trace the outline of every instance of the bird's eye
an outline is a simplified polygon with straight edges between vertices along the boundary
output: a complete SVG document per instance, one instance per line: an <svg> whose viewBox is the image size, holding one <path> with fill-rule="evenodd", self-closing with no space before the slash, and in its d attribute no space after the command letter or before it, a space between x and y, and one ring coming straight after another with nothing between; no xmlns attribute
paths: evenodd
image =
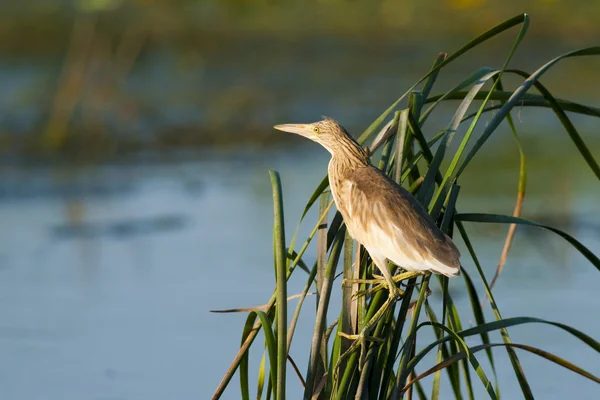
<svg viewBox="0 0 600 400"><path fill-rule="evenodd" d="M313 127L313 131L316 135L317 134L320 132L320 129L317 127Z"/></svg>

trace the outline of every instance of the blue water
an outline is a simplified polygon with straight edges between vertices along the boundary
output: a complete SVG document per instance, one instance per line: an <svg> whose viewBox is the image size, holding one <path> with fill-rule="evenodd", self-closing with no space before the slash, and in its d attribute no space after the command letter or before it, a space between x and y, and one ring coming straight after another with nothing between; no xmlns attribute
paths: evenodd
<svg viewBox="0 0 600 400"><path fill-rule="evenodd" d="M327 155L308 145L291 154L252 150L201 156L193 161L159 165L120 165L68 171L55 169L5 170L2 174L3 195L0 204L0 346L0 398L20 400L53 399L69 400L208 399L235 355L246 314L211 314L209 310L261 305L267 302L274 284L271 245L272 208L267 169L279 169L283 181L288 241L308 195L324 174ZM587 261L554 235L533 229L520 229L495 293L503 317L532 316L569 324L593 336L600 330L598 317L597 272ZM525 209L528 216L560 215L573 216L563 228L600 254L597 182L586 168L576 171L530 170L530 190ZM528 379L537 398L596 398L600 393L598 385L533 355L519 352ZM532 345L556 354L598 375L600 363L597 353L558 328L534 324L509 329L514 342ZM461 211L512 212L515 169L500 166L495 170L499 194L480 189L482 164L466 174L458 206ZM492 275L503 244L504 226L467 225L487 275ZM307 299L290 353L304 374L314 318L314 297ZM520 391L504 349L494 351L498 377L504 399L520 398ZM463 283L457 278L451 286L465 324L473 324ZM290 282L289 294L301 292L305 277L301 271ZM475 277L475 269L462 242L458 240L465 268ZM290 371L290 398L299 398L300 384ZM236 376L223 398L239 399ZM300 238L312 229L316 217L312 213L300 229ZM256 371L261 348L260 337L250 363ZM478 399L484 397L483 387L472 373ZM440 304L435 285L430 304L438 311ZM305 260L313 262L315 247L310 246ZM417 370L423 371L435 361L427 358ZM492 371L480 352L485 372L491 377ZM425 332L419 345L425 345L432 334ZM339 291L332 299L332 308L339 304ZM82 236L75 228L89 227ZM556 181L548 186L534 182ZM491 341L501 342L497 333Z"/></svg>

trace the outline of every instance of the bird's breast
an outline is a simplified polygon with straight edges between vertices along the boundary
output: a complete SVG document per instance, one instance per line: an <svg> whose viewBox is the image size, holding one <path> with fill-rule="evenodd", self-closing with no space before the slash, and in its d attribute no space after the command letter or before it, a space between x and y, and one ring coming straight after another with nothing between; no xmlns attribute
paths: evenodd
<svg viewBox="0 0 600 400"><path fill-rule="evenodd" d="M361 218L357 213L361 212L356 208L352 198L353 194L353 184L350 180L332 178L330 177L330 187L334 201L338 210L341 214L349 234L355 239L362 243L360 236L361 230L360 224Z"/></svg>

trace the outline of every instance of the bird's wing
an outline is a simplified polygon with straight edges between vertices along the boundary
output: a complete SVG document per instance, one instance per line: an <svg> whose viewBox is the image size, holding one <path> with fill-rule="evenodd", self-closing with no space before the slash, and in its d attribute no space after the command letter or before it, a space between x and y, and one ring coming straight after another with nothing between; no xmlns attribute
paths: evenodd
<svg viewBox="0 0 600 400"><path fill-rule="evenodd" d="M433 270L446 275L456 275L460 267L460 254L453 242L447 235L440 231L424 208L410 193L390 179L375 167L358 168L346 175L340 188L340 198L344 199L347 217L346 223L351 234L371 252L377 252L400 266L408 269Z"/></svg>

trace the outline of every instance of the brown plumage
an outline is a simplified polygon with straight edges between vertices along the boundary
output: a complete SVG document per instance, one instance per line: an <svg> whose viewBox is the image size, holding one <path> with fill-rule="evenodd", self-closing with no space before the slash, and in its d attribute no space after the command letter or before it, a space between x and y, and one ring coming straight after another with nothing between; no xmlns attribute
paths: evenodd
<svg viewBox="0 0 600 400"><path fill-rule="evenodd" d="M382 272L389 284L393 283L386 259L391 261L407 271L424 272L429 271L455 277L460 271L459 252L450 238L438 228L421 204L407 191L371 164L366 153L338 123L330 118L319 122L302 125L298 124L278 125L276 129L299 134L319 143L332 154L328 169L330 187L337 207L343 217L350 235L365 247L376 265Z"/></svg>
<svg viewBox="0 0 600 400"><path fill-rule="evenodd" d="M389 291L389 298L365 325L359 335L351 335L342 332L338 333L346 338L359 339L339 358L338 363L361 344L360 368L366 362L365 354L367 334L401 293L397 289L395 282L388 267L387 259L409 272L398 278L405 279L429 271L455 277L460 271L459 252L450 238L439 230L424 208L411 194L372 165L367 154L360 146L335 120L328 119L310 124L296 124L276 125L276 129L301 135L319 143L329 151L332 156L328 168L329 184L337 207L351 236L365 247L375 264L382 273Z"/></svg>

